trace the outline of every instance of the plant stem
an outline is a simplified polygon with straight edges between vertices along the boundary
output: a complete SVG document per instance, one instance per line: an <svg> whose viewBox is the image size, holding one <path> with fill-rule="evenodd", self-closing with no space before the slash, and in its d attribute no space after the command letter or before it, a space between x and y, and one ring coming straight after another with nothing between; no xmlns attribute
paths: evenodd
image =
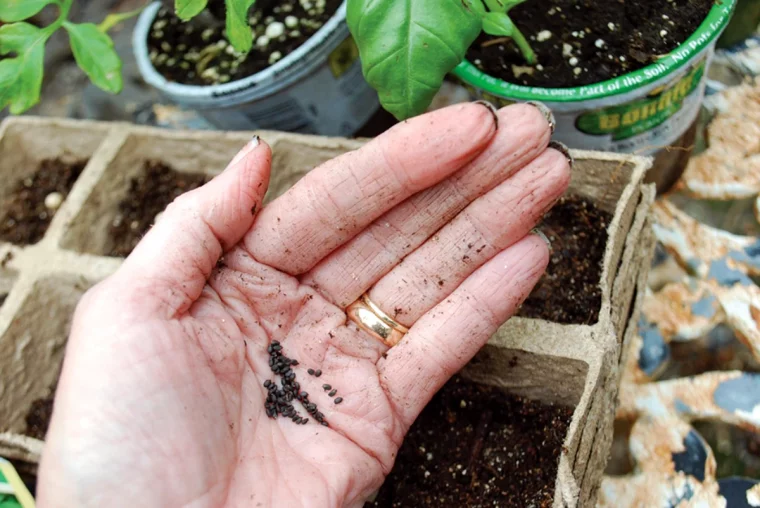
<svg viewBox="0 0 760 508"><path fill-rule="evenodd" d="M536 57L534 52L526 39L519 29L515 25L512 38L517 45L528 64L532 65L536 63Z"/></svg>
<svg viewBox="0 0 760 508"><path fill-rule="evenodd" d="M48 37L61 27L66 20L69 14L70 10L72 6L73 0L60 0L59 2L55 2L59 5L59 15L57 19L52 23L46 27L44 29Z"/></svg>
<svg viewBox="0 0 760 508"><path fill-rule="evenodd" d="M98 30L103 33L105 33L116 25L133 17L138 15L146 8L148 4L135 10L122 13L118 13L108 14L101 23L97 25Z"/></svg>

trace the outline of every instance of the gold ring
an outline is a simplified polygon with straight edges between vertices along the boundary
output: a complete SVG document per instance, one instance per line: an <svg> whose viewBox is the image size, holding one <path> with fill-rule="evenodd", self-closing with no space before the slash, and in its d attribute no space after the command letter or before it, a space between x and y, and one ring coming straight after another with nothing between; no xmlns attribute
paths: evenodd
<svg viewBox="0 0 760 508"><path fill-rule="evenodd" d="M371 301L366 293L354 302L346 309L346 313L349 319L354 322L357 326L370 334L382 342L389 347L395 346L404 336L408 332L408 328L399 323L385 313L375 304Z"/></svg>

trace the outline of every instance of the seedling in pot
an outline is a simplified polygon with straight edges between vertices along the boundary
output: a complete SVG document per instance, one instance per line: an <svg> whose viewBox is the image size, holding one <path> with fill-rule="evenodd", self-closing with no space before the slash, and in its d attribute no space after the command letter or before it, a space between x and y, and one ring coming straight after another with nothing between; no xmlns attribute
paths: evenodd
<svg viewBox="0 0 760 508"><path fill-rule="evenodd" d="M74 0L1 0L0 5L0 22L5 23L0 26L0 56L5 56L0 62L0 111L9 105L11 114L21 114L39 102L43 76L45 45L48 39L58 30L62 28L68 33L72 52L77 63L95 85L107 92L119 93L123 86L121 71L122 63L113 46L113 42L107 33L113 26L139 13L142 9L124 13L108 15L98 26L92 23L73 23L67 19ZM57 6L59 13L58 18L48 26L38 27L26 21L32 18L49 5Z"/></svg>
<svg viewBox="0 0 760 508"><path fill-rule="evenodd" d="M509 10L526 0L403 0L379 2L371 0L347 0L347 22L359 48L365 78L371 86L377 90L383 107L399 119L404 119L423 113L441 86L445 75L463 60L467 50L481 32L514 40L528 64L535 63L536 57L527 40L508 16Z"/></svg>

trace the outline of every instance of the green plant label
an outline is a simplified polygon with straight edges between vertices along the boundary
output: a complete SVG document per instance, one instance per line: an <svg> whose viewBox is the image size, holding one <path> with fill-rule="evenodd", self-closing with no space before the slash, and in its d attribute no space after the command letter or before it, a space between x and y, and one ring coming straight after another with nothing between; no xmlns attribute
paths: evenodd
<svg viewBox="0 0 760 508"><path fill-rule="evenodd" d="M624 140L650 130L664 123L681 109L686 99L698 89L705 71L706 62L703 58L677 80L657 88L648 94L645 98L631 102L586 113L579 116L576 121L576 128L581 132L592 135L610 135L614 141Z"/></svg>

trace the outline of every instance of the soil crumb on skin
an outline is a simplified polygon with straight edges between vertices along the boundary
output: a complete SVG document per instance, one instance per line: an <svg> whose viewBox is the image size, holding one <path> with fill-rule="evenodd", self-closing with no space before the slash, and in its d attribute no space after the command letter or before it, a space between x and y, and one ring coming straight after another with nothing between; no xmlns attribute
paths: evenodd
<svg viewBox="0 0 760 508"><path fill-rule="evenodd" d="M24 434L43 441L47 432L52 415L55 389L52 389L50 395L45 398L36 400L32 403L29 411L26 417L27 428Z"/></svg>
<svg viewBox="0 0 760 508"><path fill-rule="evenodd" d="M326 0L322 3L311 0L279 0L275 1L260 1L249 12L249 24L253 31L253 49L247 54L239 54L229 44L224 34L226 25L205 13L187 22L182 22L169 8L160 9L152 25L148 38L148 50L151 61L158 71L168 80L180 83L201 86L238 80L252 75L272 65L295 50L319 30L336 12L343 0ZM209 10L219 20L224 20L224 3L220 0L209 0Z"/></svg>
<svg viewBox="0 0 760 508"><path fill-rule="evenodd" d="M7 298L8 295L6 294L0 294L0 306L1 308Z"/></svg>
<svg viewBox="0 0 760 508"><path fill-rule="evenodd" d="M176 171L170 167L158 161L146 161L142 172L138 176L131 179L128 193L125 199L119 203L117 213L110 226L109 231L112 243L108 255L118 257L127 257L154 223L156 216L160 213L176 198L184 193L197 188L206 183L210 179L206 175L198 174L189 174Z"/></svg>
<svg viewBox="0 0 760 508"><path fill-rule="evenodd" d="M573 409L544 404L507 394L496 388L472 383L455 376L433 398L412 426L404 441L392 471L381 488L375 501L366 503L364 508L429 507L529 507L548 507L552 505L559 458Z"/></svg>
<svg viewBox="0 0 760 508"><path fill-rule="evenodd" d="M46 199L50 194L57 193L60 200L64 200L70 191L78 177L86 165L87 160L65 161L59 158L41 160L34 174L19 181L13 191L0 204L5 213L0 222L0 240L20 245L30 245L39 242L44 235L60 205L55 207L46 207Z"/></svg>
<svg viewBox="0 0 760 508"><path fill-rule="evenodd" d="M568 196L562 198L545 216L540 228L550 241L552 246L550 261L545 273L517 313L519 316L542 319L563 324L591 324L597 322L601 304L601 289L600 285L603 260L608 237L607 226L613 218L610 214L598 208L589 200L575 196Z"/></svg>
<svg viewBox="0 0 760 508"><path fill-rule="evenodd" d="M653 63L680 45L698 28L714 4L714 0L554 0L550 2L531 1L518 5L510 11L510 17L529 41L536 54L539 66L528 66L513 41L483 34L472 44L467 54L467 59L488 74L515 84L554 88L574 87L601 82L642 68Z"/></svg>

